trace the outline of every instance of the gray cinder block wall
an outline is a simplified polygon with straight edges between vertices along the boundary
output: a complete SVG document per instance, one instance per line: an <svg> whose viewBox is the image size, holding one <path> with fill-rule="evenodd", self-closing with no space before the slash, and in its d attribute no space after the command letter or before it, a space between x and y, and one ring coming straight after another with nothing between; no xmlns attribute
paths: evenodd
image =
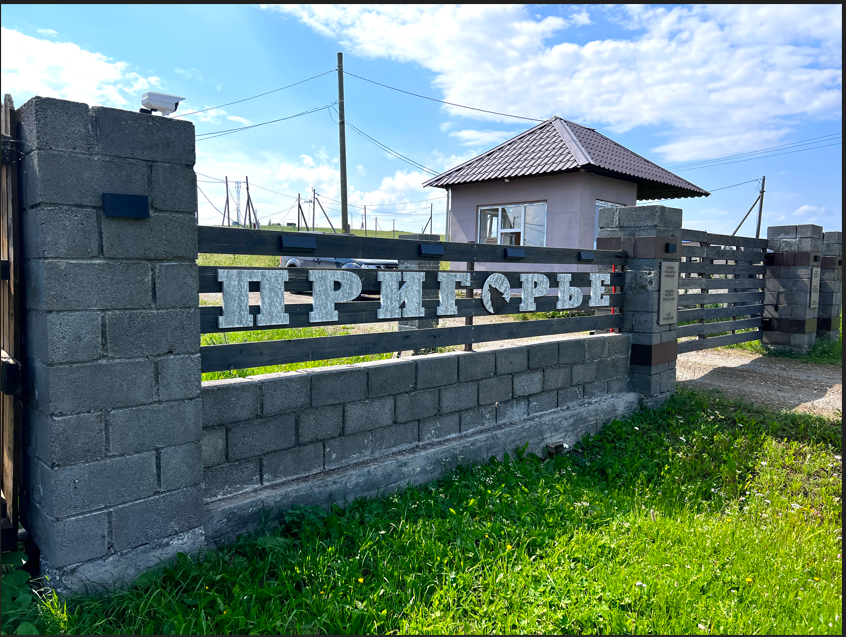
<svg viewBox="0 0 846 637"><path fill-rule="evenodd" d="M840 333L840 321L842 306L842 232L825 232L823 236L821 266L821 275L817 333L817 339L837 340Z"/></svg>
<svg viewBox="0 0 846 637"><path fill-rule="evenodd" d="M623 307L624 325L621 331L631 336L631 390L645 396L649 405L656 406L666 401L675 390L676 376L676 362L678 354L677 324L658 325L660 287L660 265L662 261L680 262L681 244L682 210L658 205L608 208L599 211L599 232L597 244L598 249L625 250L629 256L626 264Z"/></svg>
<svg viewBox="0 0 846 637"><path fill-rule="evenodd" d="M764 320L762 342L768 345L804 352L810 351L816 341L819 307L810 307L812 278L813 270L822 266L821 259L823 232L822 227L811 224L804 225L772 226L767 229L768 247L773 253L769 256L766 278Z"/></svg>
<svg viewBox="0 0 846 637"><path fill-rule="evenodd" d="M201 433L197 248L194 126L190 122L36 96L19 108L22 182L22 224L26 286L26 391L25 402L23 522L41 551L42 570L58 590L77 590L127 581L162 560L203 547ZM148 196L151 210L149 219L105 217L103 211L103 192Z"/></svg>
<svg viewBox="0 0 846 637"><path fill-rule="evenodd" d="M636 409L639 397L629 391L630 336L623 334L570 339L485 351L444 354L202 383L203 451L206 507L206 536L209 541L232 538L259 525L261 508L278 511L295 503L328 504L437 478L458 463L481 462L530 441L532 451L543 453L543 444L558 441L574 444L585 432L595 433L605 422Z"/></svg>

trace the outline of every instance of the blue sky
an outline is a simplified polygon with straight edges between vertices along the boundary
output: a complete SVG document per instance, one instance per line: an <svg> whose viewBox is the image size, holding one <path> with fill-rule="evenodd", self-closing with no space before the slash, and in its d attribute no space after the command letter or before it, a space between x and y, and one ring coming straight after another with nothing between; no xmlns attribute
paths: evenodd
<svg viewBox="0 0 846 637"><path fill-rule="evenodd" d="M622 144L709 190L747 183L715 192L710 198L667 202L685 209L685 227L730 233L756 197L759 177L767 175L764 224L816 223L831 231L842 228L842 9L839 5L646 7L554 6L212 6L4 5L2 13L2 91L12 94L18 106L35 94L136 110L145 89L186 96L177 114L208 108L256 95L335 68L337 51L344 51L347 71L406 90L465 105L536 118L558 115L597 129ZM197 142L199 185L217 208L223 207L224 187L212 178L244 179L283 195L253 188L252 195L260 217L279 221L290 209L294 195L315 189L336 224L339 219L338 130L329 107L309 115ZM346 77L346 116L350 123L415 162L439 172L472 157L528 127L533 122L453 108ZM392 156L348 128L347 151L351 204L368 206L369 224L420 231L433 204L436 231L444 231L444 192L421 187L427 173ZM337 75L333 73L256 99L190 116L199 135L263 122L331 104L337 99ZM215 223L220 215L200 194L200 222ZM706 164L691 164L781 146L785 148ZM360 227L361 207L351 207L354 227ZM755 233L751 218L740 234Z"/></svg>

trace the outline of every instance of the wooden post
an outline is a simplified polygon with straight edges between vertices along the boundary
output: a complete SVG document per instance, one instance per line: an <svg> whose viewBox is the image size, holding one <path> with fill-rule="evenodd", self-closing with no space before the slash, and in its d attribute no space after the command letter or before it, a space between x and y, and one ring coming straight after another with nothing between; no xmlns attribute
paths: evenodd
<svg viewBox="0 0 846 637"><path fill-rule="evenodd" d="M363 214L364 226L364 232L365 238L367 235L367 214L366 205L362 208L364 208Z"/></svg>

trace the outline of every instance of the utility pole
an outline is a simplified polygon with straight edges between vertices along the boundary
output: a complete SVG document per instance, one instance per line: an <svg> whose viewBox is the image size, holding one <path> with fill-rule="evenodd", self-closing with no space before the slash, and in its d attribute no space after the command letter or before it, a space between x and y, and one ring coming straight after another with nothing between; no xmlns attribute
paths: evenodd
<svg viewBox="0 0 846 637"><path fill-rule="evenodd" d="M226 176L225 179L226 197L223 215L224 219L223 224L225 226L231 226L231 219L229 201L228 176Z"/></svg>
<svg viewBox="0 0 846 637"><path fill-rule="evenodd" d="M236 195L236 225L241 225L240 208L240 199L241 181L235 181Z"/></svg>
<svg viewBox="0 0 846 637"><path fill-rule="evenodd" d="M300 193L298 193L297 200L297 229L298 233L300 230L301 212L300 199L301 201Z"/></svg>
<svg viewBox="0 0 846 637"><path fill-rule="evenodd" d="M363 214L364 234L366 238L367 235L367 214L366 205L362 208L364 209Z"/></svg>
<svg viewBox="0 0 846 637"><path fill-rule="evenodd" d="M314 230L316 227L316 215L315 190L316 189L312 188L312 229Z"/></svg>
<svg viewBox="0 0 846 637"><path fill-rule="evenodd" d="M395 238L395 219L392 219L392 238Z"/></svg>
<svg viewBox="0 0 846 637"><path fill-rule="evenodd" d="M434 234L433 227L433 203L430 203L430 211L429 228L430 234Z"/></svg>
<svg viewBox="0 0 846 637"><path fill-rule="evenodd" d="M342 232L350 233L348 215L347 186L346 154L345 135L345 111L344 88L343 53L338 51L337 58L338 82L339 141L340 179L341 201Z"/></svg>
<svg viewBox="0 0 846 637"><path fill-rule="evenodd" d="M756 234L756 238L760 238L761 227L762 221L762 215L764 198L765 188L765 182L766 178L764 175L762 178L760 193L759 198L759 209L758 214Z"/></svg>

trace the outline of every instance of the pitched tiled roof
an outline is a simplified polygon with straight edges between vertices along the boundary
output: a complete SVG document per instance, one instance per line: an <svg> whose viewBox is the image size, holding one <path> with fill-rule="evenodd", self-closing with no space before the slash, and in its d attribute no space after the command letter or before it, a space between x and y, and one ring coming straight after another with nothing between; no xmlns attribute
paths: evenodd
<svg viewBox="0 0 846 637"><path fill-rule="evenodd" d="M486 152L425 182L425 186L448 187L453 185L511 178L523 178L555 173L574 172L583 169L592 173L638 183L638 200L709 196L708 192L635 153L594 130L557 117L553 117Z"/></svg>

